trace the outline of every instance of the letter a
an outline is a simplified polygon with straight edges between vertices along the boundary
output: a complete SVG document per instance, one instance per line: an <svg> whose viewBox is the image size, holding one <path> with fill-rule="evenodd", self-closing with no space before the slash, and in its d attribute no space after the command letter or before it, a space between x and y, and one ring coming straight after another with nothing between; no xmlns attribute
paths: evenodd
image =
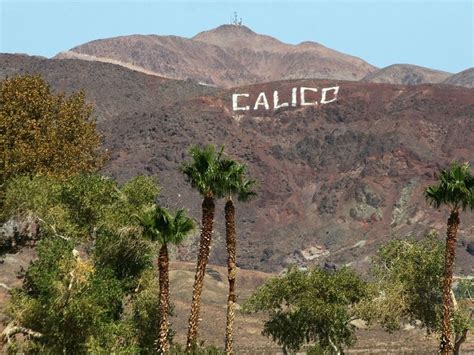
<svg viewBox="0 0 474 355"><path fill-rule="evenodd" d="M269 108L269 106L268 101L264 92L261 92L257 98L257 99L254 106L254 110L257 110L258 108L258 106L263 105L267 111ZM260 102L261 101L263 102Z"/></svg>

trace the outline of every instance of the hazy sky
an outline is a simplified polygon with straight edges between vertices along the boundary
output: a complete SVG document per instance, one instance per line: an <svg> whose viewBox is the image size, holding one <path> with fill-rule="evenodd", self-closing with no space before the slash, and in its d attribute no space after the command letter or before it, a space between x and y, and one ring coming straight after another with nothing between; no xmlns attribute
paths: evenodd
<svg viewBox="0 0 474 355"><path fill-rule="evenodd" d="M109 0L95 1L90 0L74 1L34 1L0 0L0 52L33 54L50 57L61 51L94 39L131 34L169 34L190 37L201 31L207 30L229 22L233 11L238 11L245 25L257 32L273 36L285 42L294 43L311 40L340 51L360 57L372 64L381 67L396 63L409 63L452 72L457 72L474 66L474 0L460 1L385 1L381 0L357 1L198 1L130 1L122 2Z"/></svg>

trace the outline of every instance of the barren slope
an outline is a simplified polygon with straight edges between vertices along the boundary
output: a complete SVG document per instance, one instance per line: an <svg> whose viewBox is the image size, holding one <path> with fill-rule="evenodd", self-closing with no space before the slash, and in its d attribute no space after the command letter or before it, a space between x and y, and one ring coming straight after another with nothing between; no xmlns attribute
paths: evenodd
<svg viewBox="0 0 474 355"><path fill-rule="evenodd" d="M382 83L406 85L413 85L431 83L441 83L452 74L445 72L431 69L414 65L404 64L394 64L371 73L361 80L367 82Z"/></svg>
<svg viewBox="0 0 474 355"><path fill-rule="evenodd" d="M359 80L377 68L358 58L341 53L312 42L305 42L298 45L285 44L271 37L258 34L244 26L224 25L210 31L203 32L190 39L174 36L140 35L125 36L92 41L58 54L57 58L74 58L110 62L146 72L174 79L190 79L214 85L226 87L268 81L297 78L323 78L353 80Z"/></svg>
<svg viewBox="0 0 474 355"><path fill-rule="evenodd" d="M463 71L449 77L442 83L452 85L458 86L461 86L469 88L474 88L474 68L470 68L468 69Z"/></svg>

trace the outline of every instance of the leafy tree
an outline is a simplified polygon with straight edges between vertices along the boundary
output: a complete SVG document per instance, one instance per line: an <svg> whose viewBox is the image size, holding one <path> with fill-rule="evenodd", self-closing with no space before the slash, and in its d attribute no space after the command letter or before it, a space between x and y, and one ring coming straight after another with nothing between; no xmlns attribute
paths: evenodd
<svg viewBox="0 0 474 355"><path fill-rule="evenodd" d="M284 353L288 351L298 351L305 343L311 343L324 350L332 350L338 353L342 353L344 347L350 346L355 342L354 327L351 323L357 316L355 306L367 296L367 284L352 270L345 268L332 272L316 269L305 271L292 268L285 275L271 279L258 289L244 305L243 309L247 312L265 312L270 316L264 325L263 334L271 337L282 346Z"/></svg>
<svg viewBox="0 0 474 355"><path fill-rule="evenodd" d="M228 275L229 289L227 307L225 349L227 354L233 354L233 325L235 317L235 310L237 299L235 288L236 272L237 272L236 261L236 235L235 208L233 198L236 195L238 200L244 202L257 194L252 190L256 184L256 180L251 180L247 178L247 170L245 166L231 159L221 159L219 163L220 181L219 187L217 193L218 197L226 198L225 211L226 239L226 244L228 256Z"/></svg>
<svg viewBox="0 0 474 355"><path fill-rule="evenodd" d="M110 179L94 175L77 175L63 181L43 176L14 178L8 186L5 203L9 213L30 213L38 218L41 238L38 248L38 258L27 271L23 288L12 292L10 334L5 337L11 340L15 333L40 334L36 337L30 335L22 351L48 353L82 353L86 352L101 353L135 353L149 349L151 338L155 341L158 329L153 322L144 322L148 319L160 319L157 312L158 298L154 287L152 293L147 289L155 284L146 281L145 275L153 271L152 258L154 254L151 242L143 238L137 221L130 217L154 201L159 189L151 178L137 177L120 186Z"/></svg>
<svg viewBox="0 0 474 355"><path fill-rule="evenodd" d="M122 228L138 223L129 216L153 202L160 190L152 178L139 176L134 178L120 186L113 179L94 174L79 174L63 180L44 176L36 176L32 178L25 176L12 179L6 192L4 208L2 212L7 218L16 214L32 214L39 220L42 230L41 234L55 235L84 241L97 239L98 230L110 229L117 232Z"/></svg>
<svg viewBox="0 0 474 355"><path fill-rule="evenodd" d="M151 268L142 273L135 291L131 295L130 303L125 311L127 314L126 316L132 325L133 330L136 332L137 341L140 348L140 353L145 354L151 354L156 352L158 335L160 330L161 316L159 303L160 299L156 291L159 287L155 270ZM174 334L171 329L169 335L170 342Z"/></svg>
<svg viewBox="0 0 474 355"><path fill-rule="evenodd" d="M91 172L96 171L102 166L106 156L100 149L100 138L95 129L95 123L91 119L92 107L85 102L85 96L82 91L68 96L52 93L50 87L40 76L20 75L0 82L0 141L4 147L0 163L1 168L0 183L0 205L2 200L7 181L14 176L23 175L32 176L38 174L64 178L80 172Z"/></svg>
<svg viewBox="0 0 474 355"><path fill-rule="evenodd" d="M202 226L196 272L193 288L193 292L187 339L187 350L191 349L193 345L197 341L199 317L203 284L206 266L208 262L212 238L215 210L215 194L219 186L219 162L221 158L223 148L220 152L216 152L215 146L209 145L201 149L195 146L190 149L189 153L192 160L183 164L181 170L193 187L203 196L202 209Z"/></svg>
<svg viewBox="0 0 474 355"><path fill-rule="evenodd" d="M442 316L443 310L442 295L444 246L433 231L420 241L410 239L404 240L391 240L380 248L372 261L372 273L374 280L371 286L372 295L358 305L358 313L370 323L376 322L389 332L399 330L403 324L408 323L415 325L420 321L420 326L426 329L428 333L437 332L442 329ZM466 302L462 302L459 296L454 315L455 348L458 353L463 341L463 336L472 326L469 319L469 309Z"/></svg>
<svg viewBox="0 0 474 355"><path fill-rule="evenodd" d="M138 217L144 229L144 234L153 241L157 241L161 245L159 253L158 264L159 278L160 304L159 306L161 318L160 331L158 342L158 349L159 353L169 353L170 349L169 340L169 324L168 315L170 310L169 289L169 265L168 244L173 244L177 245L183 242L186 237L194 230L194 224L192 219L188 218L184 210L180 209L174 214L164 208L154 205L149 208Z"/></svg>
<svg viewBox="0 0 474 355"><path fill-rule="evenodd" d="M451 321L454 307L451 296L452 288L453 268L454 264L457 232L460 222L459 216L460 210L464 210L467 208L474 209L474 177L469 171L469 163L460 164L454 161L450 168L441 171L438 178L438 184L428 187L425 191L425 196L427 201L436 208L444 205L448 206L450 213L447 224L446 251L445 249L443 286L443 313L442 332L440 344L440 350L442 354L448 354L453 348L453 343L451 338L452 328Z"/></svg>
<svg viewBox="0 0 474 355"><path fill-rule="evenodd" d="M91 261L82 258L73 254L73 242L51 237L40 242L38 249L38 260L31 265L26 273L23 288L12 292L12 299L10 305L10 313L15 322L40 334L34 341L27 343L25 350L53 353L84 353L87 348L87 343L92 337L104 339L119 334L113 334L112 327L119 318L122 302L122 293L119 281L111 276L111 269L96 269Z"/></svg>

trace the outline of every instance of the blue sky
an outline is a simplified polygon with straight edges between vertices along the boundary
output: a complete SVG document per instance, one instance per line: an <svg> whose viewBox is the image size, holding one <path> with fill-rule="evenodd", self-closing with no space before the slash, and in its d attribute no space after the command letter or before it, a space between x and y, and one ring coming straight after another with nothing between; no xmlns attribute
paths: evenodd
<svg viewBox="0 0 474 355"><path fill-rule="evenodd" d="M382 0L350 1L196 1L130 1L122 2L109 0L95 1L90 0L74 1L37 1L0 0L0 52L21 53L50 57L61 51L94 39L131 34L169 34L190 37L201 31L210 29L229 22L232 11L238 11L245 25L257 32L267 34L289 43L297 43L308 40L315 41L334 49L360 57L372 64L381 67L396 63L409 63L452 72L457 72L474 66L474 0L454 1L386 1Z"/></svg>

